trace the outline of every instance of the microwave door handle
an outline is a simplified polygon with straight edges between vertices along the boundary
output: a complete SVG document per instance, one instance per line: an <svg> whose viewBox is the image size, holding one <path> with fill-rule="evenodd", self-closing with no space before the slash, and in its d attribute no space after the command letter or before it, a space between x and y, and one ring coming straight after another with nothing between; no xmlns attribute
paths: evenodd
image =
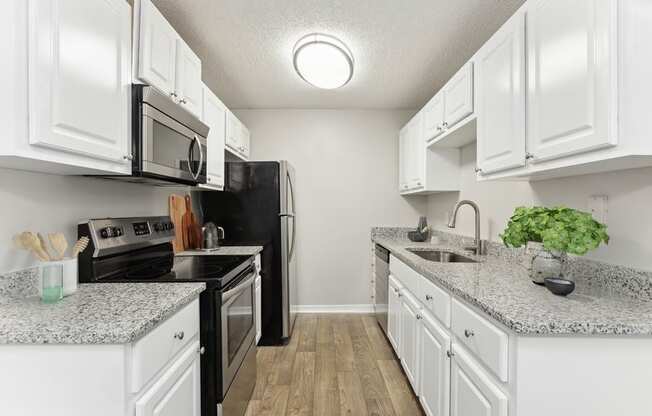
<svg viewBox="0 0 652 416"><path fill-rule="evenodd" d="M225 292L222 294L222 298L223 302L225 302L244 290L253 283L254 279L254 274L253 274L248 278L240 283L234 288Z"/></svg>
<svg viewBox="0 0 652 416"><path fill-rule="evenodd" d="M204 155L203 154L203 150L200 142L197 135L193 135L193 138L190 144L188 152L188 169L192 175L193 179L197 180L201 172L201 168L203 164ZM192 152L196 143L199 149L200 160L197 171L195 173L192 168Z"/></svg>
<svg viewBox="0 0 652 416"><path fill-rule="evenodd" d="M198 138L197 135L194 135L194 139L196 142L199 150L200 156L200 160L195 178L196 179L200 176L203 164L204 164L204 154L202 146L202 144Z"/></svg>

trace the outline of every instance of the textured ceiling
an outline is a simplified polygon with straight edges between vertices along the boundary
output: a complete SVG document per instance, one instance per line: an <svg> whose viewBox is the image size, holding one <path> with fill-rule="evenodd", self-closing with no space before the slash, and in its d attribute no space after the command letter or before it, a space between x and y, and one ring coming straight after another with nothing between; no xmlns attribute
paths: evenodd
<svg viewBox="0 0 652 416"><path fill-rule="evenodd" d="M522 0L190 0L153 0L156 5L203 61L203 80L231 108L351 108L374 109L412 109L422 106L445 82L523 2ZM318 90L302 81L293 70L291 52L295 42L302 36L312 32L321 32L337 36L350 47L356 61L353 79L345 87L331 91Z"/></svg>

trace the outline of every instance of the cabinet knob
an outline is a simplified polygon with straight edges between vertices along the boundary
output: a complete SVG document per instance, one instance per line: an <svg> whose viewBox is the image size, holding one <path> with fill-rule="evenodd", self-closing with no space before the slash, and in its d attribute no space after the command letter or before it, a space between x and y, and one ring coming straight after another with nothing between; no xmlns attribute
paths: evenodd
<svg viewBox="0 0 652 416"><path fill-rule="evenodd" d="M433 299L434 298L430 295L427 295L426 294L425 299L429 301Z"/></svg>
<svg viewBox="0 0 652 416"><path fill-rule="evenodd" d="M454 355L454 353L449 350L447 350L446 354L448 358L452 358Z"/></svg>
<svg viewBox="0 0 652 416"><path fill-rule="evenodd" d="M202 355L205 353L205 347L201 346L198 350L199 354Z"/></svg>
<svg viewBox="0 0 652 416"><path fill-rule="evenodd" d="M443 122L442 126L445 128L448 128L448 123L447 122Z"/></svg>
<svg viewBox="0 0 652 416"><path fill-rule="evenodd" d="M481 173L482 171L482 169L477 167L474 169L475 173Z"/></svg>
<svg viewBox="0 0 652 416"><path fill-rule="evenodd" d="M417 181L417 185L420 186L423 184L419 181L418 183Z"/></svg>
<svg viewBox="0 0 652 416"><path fill-rule="evenodd" d="M417 320L421 320L422 318L423 317L419 314L417 314L416 317Z"/></svg>
<svg viewBox="0 0 652 416"><path fill-rule="evenodd" d="M207 177L207 182L211 182L211 178L209 177Z"/></svg>
<svg viewBox="0 0 652 416"><path fill-rule="evenodd" d="M182 104L186 104L187 102L185 98L181 99L179 102Z"/></svg>
<svg viewBox="0 0 652 416"><path fill-rule="evenodd" d="M170 96L175 98L178 97L177 93L173 91L171 93L170 91Z"/></svg>
<svg viewBox="0 0 652 416"><path fill-rule="evenodd" d="M474 332L472 330L466 329L464 331L464 335L466 338L470 338L470 337L474 336Z"/></svg>
<svg viewBox="0 0 652 416"><path fill-rule="evenodd" d="M527 152L525 156L526 160L533 159L534 159L535 156L532 154L528 152Z"/></svg>
<svg viewBox="0 0 652 416"><path fill-rule="evenodd" d="M183 340L184 336L185 336L184 331L179 331L174 334L174 338L176 339Z"/></svg>
<svg viewBox="0 0 652 416"><path fill-rule="evenodd" d="M439 125L435 128L439 131L443 130L443 129L442 125Z"/></svg>
<svg viewBox="0 0 652 416"><path fill-rule="evenodd" d="M133 160L133 155L131 154L129 154L122 157L126 160L131 161Z"/></svg>

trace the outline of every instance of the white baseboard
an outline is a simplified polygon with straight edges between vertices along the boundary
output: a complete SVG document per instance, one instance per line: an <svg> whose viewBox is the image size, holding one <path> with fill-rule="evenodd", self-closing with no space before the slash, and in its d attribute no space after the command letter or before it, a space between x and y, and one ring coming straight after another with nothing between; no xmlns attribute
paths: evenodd
<svg viewBox="0 0 652 416"><path fill-rule="evenodd" d="M373 313L374 311L373 304L351 304L347 305L297 305L291 308L294 313L303 313L307 314L314 313L345 313L360 314Z"/></svg>

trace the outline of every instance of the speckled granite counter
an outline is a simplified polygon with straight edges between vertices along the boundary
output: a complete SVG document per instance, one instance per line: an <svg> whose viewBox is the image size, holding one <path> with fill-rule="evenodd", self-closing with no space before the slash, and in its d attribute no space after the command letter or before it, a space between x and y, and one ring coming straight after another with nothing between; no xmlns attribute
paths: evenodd
<svg viewBox="0 0 652 416"><path fill-rule="evenodd" d="M578 282L577 291L565 298L553 295L544 287L532 284L525 269L517 260L517 256L491 254L487 256L473 257L480 263L439 263L426 260L407 250L408 248L421 249L447 249L461 254L460 246L450 242L437 244L409 242L403 234L375 229L371 239L389 249L393 255L407 264L423 276L445 288L460 298L475 306L516 333L529 335L544 334L571 335L652 335L652 301L623 296L607 289Z"/></svg>
<svg viewBox="0 0 652 416"><path fill-rule="evenodd" d="M203 251L186 251L175 254L178 256L199 255L237 255L252 256L257 254L263 251L263 246L220 246L218 250L205 252Z"/></svg>
<svg viewBox="0 0 652 416"><path fill-rule="evenodd" d="M52 305L43 304L38 297L0 299L0 344L119 344L132 342L145 334L158 324L195 299L205 288L205 283L107 283L105 284L81 284L76 293Z"/></svg>

